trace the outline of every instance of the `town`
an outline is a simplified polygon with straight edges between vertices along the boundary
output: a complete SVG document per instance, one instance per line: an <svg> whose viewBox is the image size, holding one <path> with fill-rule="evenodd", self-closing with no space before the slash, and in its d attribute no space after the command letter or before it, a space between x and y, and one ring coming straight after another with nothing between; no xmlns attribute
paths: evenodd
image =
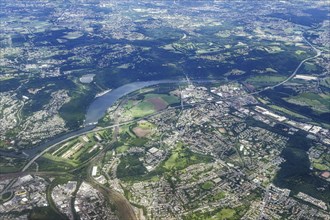
<svg viewBox="0 0 330 220"><path fill-rule="evenodd" d="M86 161L83 153L90 154L102 152L104 146L113 138L117 139L114 146L105 153L103 159L93 162L88 175L93 179L91 183L70 181L51 187L51 198L46 198L46 188L51 182L37 176L31 175L21 177L5 191L13 193L7 202L2 204L2 211L9 214L14 210L34 209L28 202L38 200L36 207L47 207L53 204L60 213L70 219L77 215L83 218L107 216L111 219L116 219L116 210L111 211L102 192L98 190L98 185L108 186L125 197L133 205L135 212L147 219L159 218L170 219L179 216L188 219L197 216L206 216L210 213L215 213L219 216L227 216L254 219L260 216L288 216L295 218L302 216L317 216L321 218L328 218L328 205L322 201L302 192L293 195L289 189L276 187L272 183L281 165L286 161L281 154L291 137L300 132L307 132L307 139L317 142L317 147L309 152L311 161L317 160L314 166L319 177L329 181L328 168L317 159L326 155L328 130L320 127L313 129L313 125L299 123L273 112L246 91L241 84L231 83L218 86L201 86L190 83L185 87L181 86L177 89L164 87L164 93L160 94L152 93L159 90L158 86L145 89L145 94L139 91L108 110L108 114L104 118L110 123L115 121L119 124L133 119L139 115L136 121L119 127L118 131L100 131L81 136L63 144L43 156L53 162L59 161L78 167ZM273 129L280 123L286 126L279 134ZM32 189L28 189L14 188L24 184ZM150 112L145 107L147 102L152 103ZM39 171L47 168L39 162ZM143 108L145 114L140 113L139 108ZM10 183L2 182L4 188ZM56 170L67 169L57 166ZM304 202L313 205L307 207Z"/></svg>
<svg viewBox="0 0 330 220"><path fill-rule="evenodd" d="M330 23L329 0L255 1L197 1L105 0L37 1L1 0L0 18L0 219L122 219L126 220L169 219L195 220L206 219L330 219Z"/></svg>

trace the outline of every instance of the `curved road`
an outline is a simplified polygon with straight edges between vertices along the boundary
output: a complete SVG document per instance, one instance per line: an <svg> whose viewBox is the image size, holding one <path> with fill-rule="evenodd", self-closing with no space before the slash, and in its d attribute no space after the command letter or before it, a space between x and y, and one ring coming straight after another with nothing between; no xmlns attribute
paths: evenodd
<svg viewBox="0 0 330 220"><path fill-rule="evenodd" d="M134 121L141 120L141 117L140 119L136 119L116 124L105 127L93 129L71 136L52 145L48 147L41 152L34 156L22 169L20 174L24 173L35 161L45 153L58 145L66 142L69 140L88 133L92 132L96 132L98 131L116 127L134 122ZM258 91L248 94L250 95L257 94L270 89L273 89L284 84L290 80L295 77L296 74L300 68L305 62L316 58L320 56L322 52L316 48L309 42L303 37L304 41L314 50L317 54L314 56L303 60L289 77L281 82L273 86L270 86ZM112 195L112 199L119 199L118 195L114 192L108 189L103 188L99 187L103 190ZM5 189L7 189L16 181L12 181L11 183L7 185ZM133 220L135 216L133 214L130 216ZM121 206L128 205L124 202L126 204L121 204ZM145 118L152 116L153 114L146 117ZM154 114L157 114L161 112L158 112ZM6 190L2 190L2 194L4 191Z"/></svg>
<svg viewBox="0 0 330 220"><path fill-rule="evenodd" d="M111 128L118 126L124 125L138 120L139 119L136 119L128 121L122 123L116 124L110 126L98 128L90 130L71 136L56 143L48 147L36 155L25 165L21 171L22 172L26 171L35 161L45 153L60 144L67 142L67 141L80 136L93 132L95 132Z"/></svg>
<svg viewBox="0 0 330 220"><path fill-rule="evenodd" d="M288 78L281 82L273 86L270 86L258 91L249 94L251 94L251 95L260 93L267 90L273 89L284 84L293 78L294 78L297 72L303 64L307 61L314 59L318 57L322 54L322 51L319 50L312 45L307 39L303 37L304 41L317 53L315 56L307 58L301 61L297 68L294 71Z"/></svg>
<svg viewBox="0 0 330 220"><path fill-rule="evenodd" d="M73 135L56 143L52 145L51 145L36 155L22 168L21 172L23 172L27 170L35 161L45 153L55 147L72 139L89 133L104 130L111 128L113 128L124 125L141 120L142 119L146 119L153 116L161 113L162 112L167 110L168 109L164 109L164 110L151 114L142 118L133 119L131 120L120 123L119 123L104 127L100 127L95 129L88 130L84 132ZM181 108L181 106L176 106L172 108Z"/></svg>
<svg viewBox="0 0 330 220"><path fill-rule="evenodd" d="M132 122L137 121L137 118L133 120L127 121L122 123L100 128L89 130L85 132L74 135L67 138L48 147L44 150L36 155L25 165L21 171L22 172L26 171L35 161L45 153L53 148L58 145L66 142L69 140L77 137L91 132L95 132L106 129L111 128L122 125L128 124ZM318 53L314 56L303 60L289 77L283 81L273 86L267 87L263 89L249 94L250 95L257 94L270 89L273 89L279 86L284 84L293 78L302 65L307 61L314 59L320 56L321 55L321 51L316 48L309 42L303 37L304 41L314 50Z"/></svg>

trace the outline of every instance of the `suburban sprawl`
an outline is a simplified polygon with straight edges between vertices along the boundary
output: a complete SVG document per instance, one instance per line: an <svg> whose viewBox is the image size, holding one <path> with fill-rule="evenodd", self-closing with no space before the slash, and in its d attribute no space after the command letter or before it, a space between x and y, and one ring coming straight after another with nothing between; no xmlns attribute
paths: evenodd
<svg viewBox="0 0 330 220"><path fill-rule="evenodd" d="M5 0L0 3L0 207L0 219L117 219L121 220L174 219L192 220L207 219L330 219L330 33L330 6L328 1L148 1L85 0L63 1L27 1Z"/></svg>

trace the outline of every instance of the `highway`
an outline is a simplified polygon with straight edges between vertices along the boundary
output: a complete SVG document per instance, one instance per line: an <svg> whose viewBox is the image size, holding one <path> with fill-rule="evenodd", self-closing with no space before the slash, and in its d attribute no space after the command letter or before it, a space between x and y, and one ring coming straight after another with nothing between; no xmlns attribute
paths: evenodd
<svg viewBox="0 0 330 220"><path fill-rule="evenodd" d="M142 119L145 119L161 113L169 109L165 109L162 111L160 111L145 117L131 120L119 123L115 123L115 124L104 127L93 128L93 129L82 132L79 132L58 142L53 144L46 148L42 151L33 156L31 160L22 168L20 173L17 173L17 175L24 174L31 165L39 158L44 154L57 146L77 137L93 132L96 132L112 128L118 128L119 126L126 125L138 121ZM273 89L282 85L286 83L295 77L297 73L303 64L308 61L319 57L323 52L316 48L309 42L303 37L303 40L317 53L313 56L302 60L290 76L284 80L280 82L275 85L266 87L266 88L247 94L248 95L252 95L260 93L267 90ZM100 186L98 187L113 197L112 199L117 199L121 201L123 206L128 207L129 202L125 201L121 196L117 195L118 193L110 189L106 189ZM15 183L17 179L13 179L2 191L0 195L5 192ZM183 102L181 102L181 105L174 107L183 109L184 105ZM264 203L268 201L266 196ZM130 212L132 218L134 212ZM263 207L260 213L263 214ZM201 104L200 102L195 104ZM94 124L90 126L94 126ZM207 102L202 102L205 103Z"/></svg>
<svg viewBox="0 0 330 220"><path fill-rule="evenodd" d="M45 153L53 148L58 145L66 142L69 140L77 137L91 132L95 132L111 128L114 128L123 125L131 123L135 121L141 120L141 117L140 119L136 119L117 124L116 124L109 126L95 129L74 135L52 145L45 149L41 152L36 155L23 167L22 172L26 171L34 162L36 160ZM251 93L247 95L252 95L260 93L267 90L273 89L284 84L293 78L294 78L300 68L305 62L316 58L320 56L322 52L313 46L307 39L303 37L304 41L317 53L315 56L307 58L301 61L300 63L294 71L289 77L284 80L273 86L270 86L258 91ZM147 116L150 117L156 114L160 113L161 112L157 112L157 113ZM182 102L181 105L183 105ZM183 106L180 107L183 108Z"/></svg>
<svg viewBox="0 0 330 220"><path fill-rule="evenodd" d="M55 147L72 139L89 133L94 132L116 127L116 126L120 126L131 123L135 121L142 120L140 119L135 119L133 120L128 121L121 123L112 125L105 127L98 128L91 130L86 131L69 137L58 142L48 147L36 155L22 168L21 172L23 172L27 170L37 159L50 150Z"/></svg>
<svg viewBox="0 0 330 220"><path fill-rule="evenodd" d="M141 118L139 119L135 119L117 124L111 125L106 127L98 128L80 133L74 135L60 141L48 147L39 153L34 156L22 169L21 172L23 172L27 170L36 160L44 154L58 145L67 142L67 141L85 134L87 134L91 132L95 132L111 128L113 128L131 123L135 121L141 120ZM311 46L313 50L317 53L315 56L307 58L303 60L289 77L283 81L273 86L267 87L261 90L251 93L247 94L250 95L257 94L270 89L273 89L279 86L284 84L293 78L296 74L300 68L305 62L316 58L320 56L321 55L321 51L316 48L309 42L303 37L304 41L310 46ZM146 118L150 117L156 114L158 114L161 112L157 112L157 113L147 116Z"/></svg>
<svg viewBox="0 0 330 220"><path fill-rule="evenodd" d="M314 59L318 57L322 54L322 52L313 46L307 39L303 37L304 41L317 53L315 56L307 58L301 61L300 63L294 71L289 77L284 80L273 86L270 86L258 91L249 94L251 94L252 95L260 93L267 90L273 89L284 84L293 78L294 78L301 66L307 61Z"/></svg>

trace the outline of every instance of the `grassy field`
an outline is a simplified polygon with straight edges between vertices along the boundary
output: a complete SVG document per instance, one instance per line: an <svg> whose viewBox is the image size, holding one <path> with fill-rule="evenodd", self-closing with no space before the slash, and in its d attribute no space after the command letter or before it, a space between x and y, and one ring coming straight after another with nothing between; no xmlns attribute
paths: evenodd
<svg viewBox="0 0 330 220"><path fill-rule="evenodd" d="M165 169L170 170L178 170L183 169L193 164L196 164L204 162L208 162L212 159L208 156L207 156L191 152L190 150L184 147L182 143L178 143L176 147L172 152L170 157L166 160L163 166Z"/></svg>
<svg viewBox="0 0 330 220"><path fill-rule="evenodd" d="M307 106L317 113L328 113L330 110L330 93L323 94L309 93L302 93L298 95L293 97L286 98L284 99L290 103L303 106Z"/></svg>
<svg viewBox="0 0 330 220"><path fill-rule="evenodd" d="M322 171L330 170L330 155L329 155L325 153L324 153L320 156L321 157L317 159L313 159L311 162L312 166L316 169Z"/></svg>
<svg viewBox="0 0 330 220"><path fill-rule="evenodd" d="M156 111L153 104L147 101L143 101L141 102L140 102L136 105L128 110L128 113L132 115L132 117L137 118L142 117L155 113Z"/></svg>
<svg viewBox="0 0 330 220"><path fill-rule="evenodd" d="M146 94L145 97L145 99L156 98L160 98L162 99L169 105L177 103L181 102L180 101L178 97L165 94Z"/></svg>
<svg viewBox="0 0 330 220"><path fill-rule="evenodd" d="M123 134L127 134L128 136L132 138L136 138L136 135L131 131L130 126L132 125L124 125L120 127L120 132L123 136Z"/></svg>
<svg viewBox="0 0 330 220"><path fill-rule="evenodd" d="M123 153L127 151L127 150L131 147L127 145L123 145L121 146L116 148L116 153Z"/></svg>
<svg viewBox="0 0 330 220"><path fill-rule="evenodd" d="M0 196L0 204L4 203L5 202L10 200L14 196L13 192L6 192Z"/></svg>
<svg viewBox="0 0 330 220"><path fill-rule="evenodd" d="M151 94L145 94L143 100L137 103L131 100L127 101L126 105L124 107L126 110L125 114L128 114L135 118L143 117L164 109L170 105L174 104L179 102L179 99L177 97L164 94L156 94L151 93Z"/></svg>
<svg viewBox="0 0 330 220"><path fill-rule="evenodd" d="M294 112L282 107L275 105L268 105L269 107L273 109L281 112L285 114L287 114L293 117L304 119L306 119L306 117L300 114Z"/></svg>
<svg viewBox="0 0 330 220"><path fill-rule="evenodd" d="M63 38L68 39L70 40L79 38L79 37L83 36L83 33L76 31L72 32L68 32L64 37L63 35Z"/></svg>
<svg viewBox="0 0 330 220"><path fill-rule="evenodd" d="M143 120L137 123L137 126L132 129L133 133L134 131L135 136L140 137L140 138L152 135L154 133L155 125L147 121Z"/></svg>
<svg viewBox="0 0 330 220"><path fill-rule="evenodd" d="M138 123L138 127L142 128L143 129L151 129L155 128L155 125L147 121L143 120L144 121L139 121Z"/></svg>
<svg viewBox="0 0 330 220"><path fill-rule="evenodd" d="M85 136L90 140L88 142L84 141L82 137L75 138L75 139L68 142L66 144L60 145L56 148L51 150L50 152L46 153L37 161L39 165L40 170L55 170L57 169L62 170L66 170L74 168L79 166L79 165L95 155L100 149L100 145L97 145L96 139L94 137L94 133L90 133ZM77 145L79 142L82 146L74 152L72 156L66 158L62 157L68 152L73 150L73 147ZM104 139L108 138L108 131L98 132L99 136ZM98 146L95 149L94 146L96 145Z"/></svg>
<svg viewBox="0 0 330 220"><path fill-rule="evenodd" d="M211 181L208 181L204 182L201 186L201 188L204 190L209 190L213 188L214 187L214 183Z"/></svg>
<svg viewBox="0 0 330 220"><path fill-rule="evenodd" d="M308 71L309 72L317 70L316 66L314 66L316 65L310 62L305 62L303 65L304 70Z"/></svg>
<svg viewBox="0 0 330 220"><path fill-rule="evenodd" d="M60 157L54 156L48 153L46 153L42 156L45 158L52 161L61 163L66 164L67 164L74 167L79 165L78 164L78 163L75 162L75 161L68 159L67 159Z"/></svg>
<svg viewBox="0 0 330 220"><path fill-rule="evenodd" d="M295 54L300 55L307 53L306 52L301 50L297 50L296 52L295 50Z"/></svg>
<svg viewBox="0 0 330 220"><path fill-rule="evenodd" d="M271 75L264 75L260 76L255 76L251 77L246 80L247 82L258 83L277 83L282 81L286 79L287 78L283 76Z"/></svg>
<svg viewBox="0 0 330 220"><path fill-rule="evenodd" d="M26 160L24 159L14 158L4 157L0 157L0 173L5 173L16 172L20 170L26 162Z"/></svg>
<svg viewBox="0 0 330 220"><path fill-rule="evenodd" d="M226 193L223 191L216 193L212 198L212 200L216 200L214 201L222 199L226 197Z"/></svg>
<svg viewBox="0 0 330 220"><path fill-rule="evenodd" d="M274 85L286 79L286 77L285 76L273 75L262 75L258 76L254 76L247 79L246 82L251 84L255 86L256 87L261 87L265 86Z"/></svg>
<svg viewBox="0 0 330 220"><path fill-rule="evenodd" d="M118 178L121 178L138 176L142 175L146 173L146 169L143 165L143 164L139 159L137 155L128 155L128 156L121 158L120 162L117 169L117 174Z"/></svg>
<svg viewBox="0 0 330 220"><path fill-rule="evenodd" d="M221 220L230 219L234 219L234 217L236 213L234 209L226 208L223 209L219 212L216 214L216 218L214 219Z"/></svg>
<svg viewBox="0 0 330 220"><path fill-rule="evenodd" d="M60 146L58 146L50 151L50 152L52 155L60 157L62 155L72 147L78 142L78 139L76 138L68 142L67 143Z"/></svg>
<svg viewBox="0 0 330 220"><path fill-rule="evenodd" d="M263 99L259 97L257 97L257 100L261 102L261 103L266 105L270 103L268 100Z"/></svg>
<svg viewBox="0 0 330 220"><path fill-rule="evenodd" d="M58 157L54 157L54 159L50 154L46 154L44 155L36 161L38 163L39 167L39 171L66 171L74 168L78 165L68 160L65 161Z"/></svg>
<svg viewBox="0 0 330 220"><path fill-rule="evenodd" d="M204 212L198 211L190 214L184 217L183 219L188 220L201 220L199 219L208 220L228 220L241 219L242 216L246 213L247 207L243 205L235 208L224 208L215 210L211 212Z"/></svg>
<svg viewBox="0 0 330 220"><path fill-rule="evenodd" d="M330 168L330 167L325 165L326 164L318 163L313 163L313 167L316 169L323 171L329 170Z"/></svg>

